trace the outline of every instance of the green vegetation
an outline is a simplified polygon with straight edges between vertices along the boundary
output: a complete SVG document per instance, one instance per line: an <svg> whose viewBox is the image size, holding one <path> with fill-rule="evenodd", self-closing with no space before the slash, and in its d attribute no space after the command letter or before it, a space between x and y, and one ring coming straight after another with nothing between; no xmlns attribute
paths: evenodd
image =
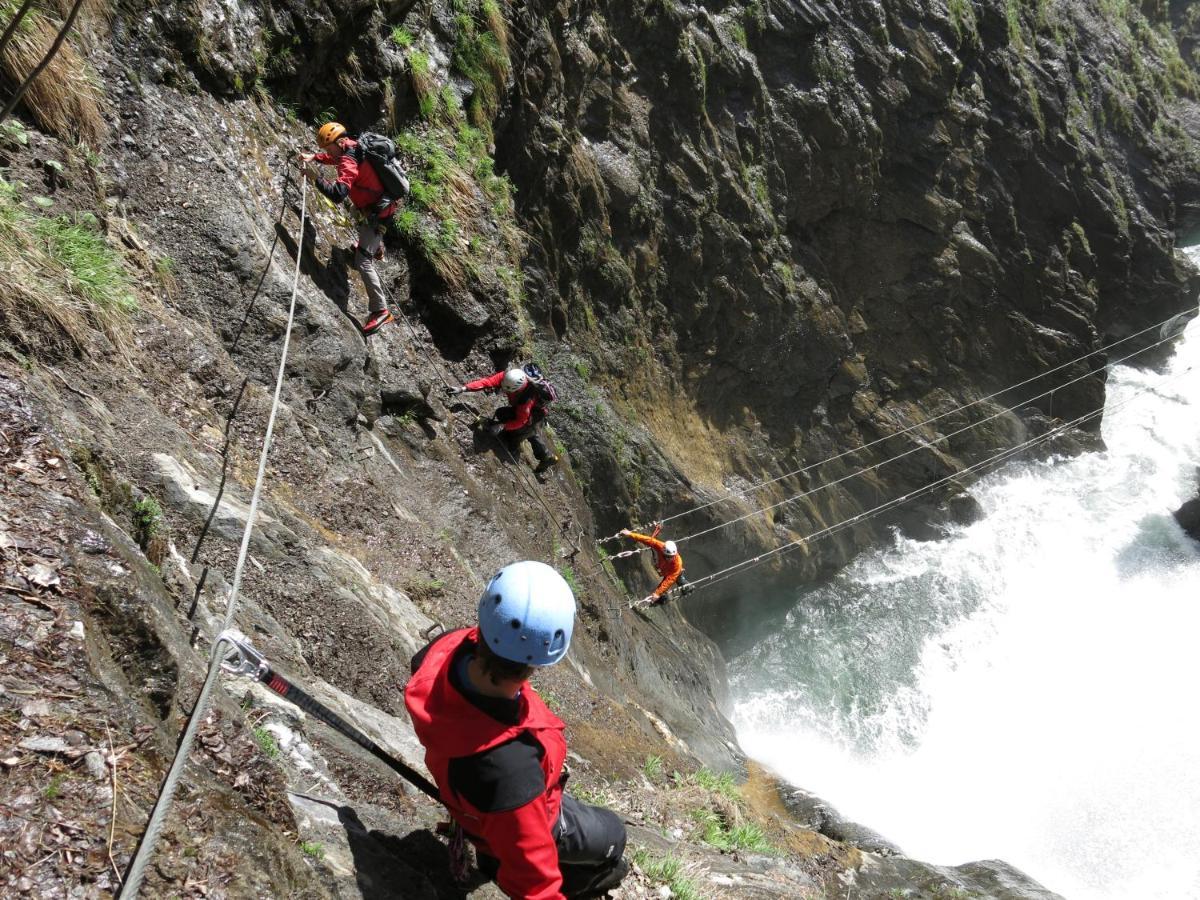
<svg viewBox="0 0 1200 900"><path fill-rule="evenodd" d="M274 735L265 728L256 725L252 730L253 737L262 752L271 760L278 760L281 756L281 751Z"/></svg>
<svg viewBox="0 0 1200 900"><path fill-rule="evenodd" d="M738 45L744 48L748 48L748 39L746 30L743 24L736 21L730 24L729 28L731 36Z"/></svg>
<svg viewBox="0 0 1200 900"><path fill-rule="evenodd" d="M160 532L162 521L162 507L153 496L147 495L133 503L133 513L134 535L139 545L145 550L149 543Z"/></svg>
<svg viewBox="0 0 1200 900"><path fill-rule="evenodd" d="M575 783L575 778L573 776L569 793L578 800L589 805L612 808L617 801L615 795L606 787L593 787L580 786Z"/></svg>
<svg viewBox="0 0 1200 900"><path fill-rule="evenodd" d="M467 115L472 125L490 134L491 122L499 108L500 95L511 73L511 62L508 55L508 35L507 24L495 0L452 0L457 34L451 62L453 68L470 80L474 89L468 102Z"/></svg>
<svg viewBox="0 0 1200 900"><path fill-rule="evenodd" d="M89 214L73 219L63 216L52 218L41 218L33 222L33 232L45 242L52 257L59 261L66 269L75 289L96 306L116 308L122 312L131 312L138 306L131 292L131 283L117 255L98 231L95 218Z"/></svg>
<svg viewBox="0 0 1200 900"><path fill-rule="evenodd" d="M438 96L435 89L435 81L431 72L431 61L427 53L417 51L409 54L408 59L410 79L414 94L417 100L421 117L427 120L433 119L438 109Z"/></svg>
<svg viewBox="0 0 1200 900"><path fill-rule="evenodd" d="M61 45L44 70L30 85L21 103L43 129L70 143L81 141L91 146L99 146L108 130L100 110L103 94L94 72L77 46L77 37L71 36ZM0 61L0 79L12 86L21 84L41 62L56 39L63 22L54 4L38 3L30 9L13 35ZM9 23L19 4L11 0L4 0L0 5L0 30Z"/></svg>
<svg viewBox="0 0 1200 900"><path fill-rule="evenodd" d="M966 43L978 46L979 42L978 25L972 0L948 0L948 6L951 24L954 31L959 45Z"/></svg>
<svg viewBox="0 0 1200 900"><path fill-rule="evenodd" d="M632 854L634 863L653 881L664 883L669 886L673 900L701 900L702 895L695 881L686 875L683 862L673 855L661 856L654 855L644 848L636 848Z"/></svg>
<svg viewBox="0 0 1200 900"><path fill-rule="evenodd" d="M576 574L570 564L563 567L561 574L577 598L580 594L580 588Z"/></svg>
<svg viewBox="0 0 1200 900"><path fill-rule="evenodd" d="M0 124L0 146L23 147L28 145L28 133L22 124L17 119L9 119Z"/></svg>
<svg viewBox="0 0 1200 900"><path fill-rule="evenodd" d="M460 119L452 124L438 122L423 129L407 131L397 137L398 150L414 162L409 169L411 184L410 203L395 216L398 230L416 243L444 280L453 287L464 287L471 279L480 280L488 268L516 306L523 286L516 274L521 241L512 198L514 189L506 176L496 175L484 133ZM466 234L473 220L490 214L497 229L482 236ZM508 261L509 265L498 264L498 260Z"/></svg>
<svg viewBox="0 0 1200 900"><path fill-rule="evenodd" d="M312 842L302 841L299 845L301 852L308 857L319 861L324 859L325 855L325 851L323 845L318 842Z"/></svg>
<svg viewBox="0 0 1200 900"><path fill-rule="evenodd" d="M643 767L643 772L647 778L653 781L661 778L664 770L664 762L660 755L647 755Z"/></svg>
<svg viewBox="0 0 1200 900"><path fill-rule="evenodd" d="M722 851L742 850L767 855L774 855L779 852L768 840L760 827L752 823L743 823L732 825L719 813L707 808L703 808L693 811L693 818L700 827L702 841Z"/></svg>
<svg viewBox="0 0 1200 900"><path fill-rule="evenodd" d="M1091 248L1083 225L1076 220L1072 222L1070 227L1073 234L1081 249L1089 256L1092 254Z"/></svg>
<svg viewBox="0 0 1200 900"><path fill-rule="evenodd" d="M43 792L45 799L51 801L55 800L62 793L62 786L67 777L66 773L58 773L53 775Z"/></svg>
<svg viewBox="0 0 1200 900"><path fill-rule="evenodd" d="M398 46L406 49L412 46L415 39L412 33L406 28L402 26L395 26L391 33L391 40Z"/></svg>
<svg viewBox="0 0 1200 900"><path fill-rule="evenodd" d="M1020 14L1020 0L1005 0L1005 13L1009 44L1019 50L1024 49L1025 45Z"/></svg>
<svg viewBox="0 0 1200 900"><path fill-rule="evenodd" d="M848 48L836 39L825 39L817 42L813 47L812 65L814 73L821 82L834 85L844 84L852 80L854 76L853 58Z"/></svg>
<svg viewBox="0 0 1200 900"><path fill-rule="evenodd" d="M702 768L691 778L694 783L708 791L719 794L735 802L740 799L740 794L732 774L727 772L716 773L706 768Z"/></svg>

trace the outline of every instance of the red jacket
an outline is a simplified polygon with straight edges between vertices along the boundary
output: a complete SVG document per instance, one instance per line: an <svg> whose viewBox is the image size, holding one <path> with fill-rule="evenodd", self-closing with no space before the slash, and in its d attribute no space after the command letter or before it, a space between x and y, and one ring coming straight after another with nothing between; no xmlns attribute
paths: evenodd
<svg viewBox="0 0 1200 900"><path fill-rule="evenodd" d="M504 422L504 431L515 431L528 427L532 422L539 397L531 381L527 381L526 385L519 391L505 394L513 411L513 416ZM491 376L466 383L464 386L467 391L477 391L500 388L505 372L501 371Z"/></svg>
<svg viewBox="0 0 1200 900"><path fill-rule="evenodd" d="M342 198L334 195L341 193L335 185L344 185L352 205L361 210L374 211L374 206L384 197L384 188L380 180L369 162L365 161L361 164L356 161L353 151L358 142L346 138L344 152L336 161L327 153L318 153L312 158L319 163L336 166L337 172L337 179L329 186L334 192L322 191L339 203ZM393 203L379 214L380 219L390 217L394 212L397 204ZM319 186L325 186L326 182L319 182Z"/></svg>
<svg viewBox="0 0 1200 900"><path fill-rule="evenodd" d="M660 597L668 591L678 579L684 568L681 553L669 558L664 551L664 542L652 536L631 532L628 536L632 539L650 547L655 551L655 566L662 579L654 591L653 596Z"/></svg>
<svg viewBox="0 0 1200 900"><path fill-rule="evenodd" d="M520 713L517 725L506 725L471 703L452 683L450 674L456 652L466 642L478 643L478 628L456 630L440 637L427 648L405 690L405 702L419 740L426 748L425 762L439 788L442 801L481 851L499 860L498 885L508 896L525 900L560 900L562 880L553 830L559 816L562 792L561 775L567 750L563 723L548 709L533 688L526 684L519 697ZM540 746L545 789L539 796L517 808L487 813L477 808L451 786L450 764L489 750L520 736L533 737Z"/></svg>

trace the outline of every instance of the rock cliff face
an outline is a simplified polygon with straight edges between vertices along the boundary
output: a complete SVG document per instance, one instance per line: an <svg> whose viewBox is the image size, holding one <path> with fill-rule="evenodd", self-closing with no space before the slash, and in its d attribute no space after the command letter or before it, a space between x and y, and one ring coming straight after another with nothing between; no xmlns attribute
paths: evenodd
<svg viewBox="0 0 1200 900"><path fill-rule="evenodd" d="M645 826L640 845L696 863L705 896L841 896L854 878L867 890L974 891L986 896L1042 896L1000 863L946 871L856 850L783 809L770 781L757 775L737 802L694 770L738 770L743 762L726 719L721 653L740 645L787 607L790 586L832 571L895 523L918 534L970 506L946 493L844 530L645 617L622 611L626 587L643 594L650 573L604 559L592 541L624 525L720 500L674 525L683 538L878 463L876 471L683 544L693 580L870 509L1099 407L1104 393L1098 362L1069 365L1055 384L989 396L1194 305L1197 275L1174 255L1174 233L1198 226L1194 57L1196 17L1183 6L1143 13L1119 3L758 3L233 2L123 0L107 19L87 18L75 48L93 62L107 138L77 149L72 128L31 107L27 126L0 132L2 470L0 636L6 792L28 827L6 834L9 890L97 895L111 888L133 849L199 685L205 653L225 609L299 258L298 313L274 445L236 622L277 665L393 751L418 761L400 699L409 658L434 622L465 623L489 574L514 557L552 560L579 588L582 626L567 664L537 682L568 723L579 788ZM427 827L438 815L346 744L254 689L220 691L148 888L165 895L392 897L399 876L415 896L456 896ZM382 267L403 321L365 342L357 327L364 310L343 215L309 192L300 228L301 193L288 157L311 142L311 123L330 117L396 134L415 183ZM570 463L540 481L470 429L487 398L446 408L441 389L520 357L539 358L563 394L550 420ZM781 856L723 857L695 835L698 808L728 825L755 813ZM755 492L746 489L946 413L945 419ZM1091 425L1056 443L1065 450L1095 442ZM1121 356L1157 341L1154 330L1122 346ZM63 827L65 802L89 812ZM69 852L38 863L48 842Z"/></svg>
<svg viewBox="0 0 1200 900"><path fill-rule="evenodd" d="M750 482L808 467L1060 365L1195 305L1196 273L1175 255L1175 232L1192 226L1196 151L1167 98L1191 110L1196 81L1159 18L1120 17L1114 4L820 3L652 3L575 5L522 47L511 120L498 154L518 184L526 225L536 237L531 262L546 273L533 300L540 316L645 433L632 455L622 434L585 456L593 508L604 530L619 525L631 505L646 519L738 493ZM690 571L707 572L825 527L939 479L1048 427L1047 418L1069 421L1102 405L1104 381L1099 355L1021 391L1003 392L977 407L754 494L747 503L724 502L680 523L688 535L911 450L906 459L687 545ZM792 597L759 571L696 595L688 616L720 641L738 641L736 622L765 622ZM787 560L786 582L818 577L895 522L917 534L950 514L942 502L959 486L799 550ZM595 420L584 414L571 444L594 448ZM1019 409L945 441L940 438L1015 404ZM1110 354L1131 354L1159 337L1153 330Z"/></svg>

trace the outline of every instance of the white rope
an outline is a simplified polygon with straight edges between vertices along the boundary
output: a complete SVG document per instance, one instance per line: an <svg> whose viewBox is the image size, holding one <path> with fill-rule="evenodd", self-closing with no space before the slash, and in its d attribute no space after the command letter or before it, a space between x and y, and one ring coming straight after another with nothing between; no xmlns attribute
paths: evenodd
<svg viewBox="0 0 1200 900"><path fill-rule="evenodd" d="M136 897L143 881L145 868L152 856L189 754L199 723L204 719L209 696L220 670L222 640L218 639L212 647L208 673L157 801L148 821L146 829L119 895L120 900ZM254 522L260 497L280 399L294 319L306 220L307 179L302 179L300 230L296 254L296 263L286 331L280 358L272 404L260 456L257 474L237 561L222 632L232 625Z"/></svg>
<svg viewBox="0 0 1200 900"><path fill-rule="evenodd" d="M815 494L924 450L929 449L956 436L993 420L1012 413L1017 409L1062 390L1078 382L1096 375L1109 365L1117 365L1175 338L1167 337L1100 368L1093 370L1015 405L998 411L982 419L878 462L769 505L715 525L693 534L680 537L675 539L678 544L706 535ZM905 432L897 432L893 437ZM869 444L857 449L865 449Z"/></svg>
<svg viewBox="0 0 1200 900"><path fill-rule="evenodd" d="M661 519L665 523L708 508L719 503L746 499L747 495L791 477L809 472L826 464L853 454L859 453L886 441L923 427L944 418L988 401L1081 362L1143 335L1155 329L1160 329L1178 319L1179 313L1160 322L1022 381L924 420L860 446L846 450L822 460L755 484L736 494L719 498ZM619 534L599 539L598 544L609 541L621 536ZM1177 336L1173 335L1157 342L1155 347Z"/></svg>
<svg viewBox="0 0 1200 900"><path fill-rule="evenodd" d="M1102 406L1045 433L994 455L982 461L908 493L821 530L802 537L688 583L696 589L702 589L772 557L810 543L873 517L931 491L944 484L977 471L990 464L1002 462L1024 450L1045 442L1067 430L1103 414L1106 408ZM1115 414L1141 395L1154 392L1162 384L1169 383L1195 371L1193 366L1157 385L1144 388L1114 406L1109 412Z"/></svg>

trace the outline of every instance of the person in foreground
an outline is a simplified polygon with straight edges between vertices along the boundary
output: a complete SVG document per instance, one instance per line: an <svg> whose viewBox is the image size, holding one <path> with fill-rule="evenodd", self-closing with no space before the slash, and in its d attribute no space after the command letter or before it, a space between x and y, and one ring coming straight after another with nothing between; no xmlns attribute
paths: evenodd
<svg viewBox="0 0 1200 900"><path fill-rule="evenodd" d="M425 760L450 814L475 846L480 869L510 897L524 900L599 897L618 885L630 869L623 857L626 840L625 824L611 811L581 803L564 792L566 745L563 722L549 710L527 679L537 668L557 664L568 652L574 624L575 600L569 585L552 567L536 561L521 561L505 566L491 579L479 601L478 625L441 634L413 657L405 701L417 735L426 750Z"/></svg>

